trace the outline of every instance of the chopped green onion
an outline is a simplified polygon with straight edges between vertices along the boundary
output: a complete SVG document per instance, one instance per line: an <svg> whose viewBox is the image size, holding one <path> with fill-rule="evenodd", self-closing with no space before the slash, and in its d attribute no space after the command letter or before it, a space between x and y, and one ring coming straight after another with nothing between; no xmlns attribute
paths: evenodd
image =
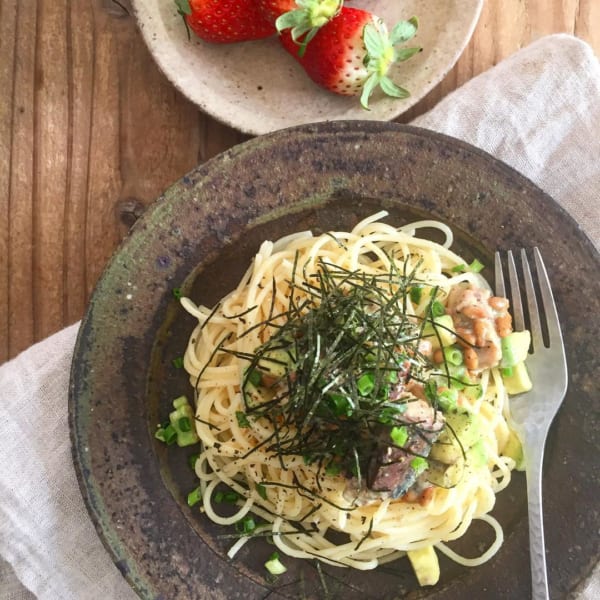
<svg viewBox="0 0 600 600"><path fill-rule="evenodd" d="M279 559L279 555L277 552L273 552L265 564L265 567L271 575L280 575L286 572L287 568L283 565Z"/></svg>
<svg viewBox="0 0 600 600"><path fill-rule="evenodd" d="M177 430L170 423L164 427L160 427L155 434L155 438L167 444L168 445L172 445L177 439Z"/></svg>
<svg viewBox="0 0 600 600"><path fill-rule="evenodd" d="M314 456L307 454L305 455L303 455L303 460L305 465L310 465L314 462L315 458Z"/></svg>
<svg viewBox="0 0 600 600"><path fill-rule="evenodd" d="M398 427L393 427L390 432L390 436L392 440L396 446L403 447L406 442L407 442L408 438L408 431L406 426L402 426Z"/></svg>
<svg viewBox="0 0 600 600"><path fill-rule="evenodd" d="M484 268L484 264L480 262L476 257L470 264L469 266L469 270L474 273L479 273Z"/></svg>
<svg viewBox="0 0 600 600"><path fill-rule="evenodd" d="M438 404L440 408L443 412L448 412L456 408L458 397L458 391L455 389L448 389L438 393Z"/></svg>
<svg viewBox="0 0 600 600"><path fill-rule="evenodd" d="M431 312L433 316L434 317L438 317L444 315L446 311L444 306L442 302L436 300L432 303L431 308Z"/></svg>
<svg viewBox="0 0 600 600"><path fill-rule="evenodd" d="M386 379L388 383L392 383L393 384L398 383L399 379L397 371L391 370L387 373Z"/></svg>
<svg viewBox="0 0 600 600"><path fill-rule="evenodd" d="M256 486L256 490L259 495L262 499L267 500L267 497L266 486L265 486L261 484L257 484Z"/></svg>
<svg viewBox="0 0 600 600"><path fill-rule="evenodd" d="M358 391L362 396L366 396L372 392L375 386L374 377L374 373L368 372L360 376L356 383Z"/></svg>
<svg viewBox="0 0 600 600"><path fill-rule="evenodd" d="M381 411L378 416L378 422L384 424L392 424L396 422L396 417L406 411L407 407L406 402L401 404L394 405L392 406L388 405L384 407Z"/></svg>
<svg viewBox="0 0 600 600"><path fill-rule="evenodd" d="M198 442L199 439L194 427L191 426L194 419L194 412L192 407L185 396L180 396L173 401L173 406L175 410L169 413L169 418L170 424L174 430L176 435L173 441L177 441L178 446L182 447L192 445Z"/></svg>
<svg viewBox="0 0 600 600"><path fill-rule="evenodd" d="M189 406L189 403L186 396L184 395L183 395L173 400L173 407L177 410L183 409L187 406Z"/></svg>
<svg viewBox="0 0 600 600"><path fill-rule="evenodd" d="M250 370L252 371L247 372L247 381L251 384L256 387L260 385L261 383L262 377L261 373L257 370L255 369Z"/></svg>
<svg viewBox="0 0 600 600"><path fill-rule="evenodd" d="M513 374L513 367L504 367L506 368L502 368L501 371L502 376L507 377L511 377Z"/></svg>
<svg viewBox="0 0 600 600"><path fill-rule="evenodd" d="M184 363L183 357L178 357L172 360L172 365L176 368L182 368Z"/></svg>
<svg viewBox="0 0 600 600"><path fill-rule="evenodd" d="M327 397L329 407L336 416L350 416L352 413L352 407L350 403L346 397L341 394L336 394L330 393Z"/></svg>
<svg viewBox="0 0 600 600"><path fill-rule="evenodd" d="M425 458L417 456L411 460L410 464L414 471L416 472L417 476L423 472L429 467L428 462Z"/></svg>
<svg viewBox="0 0 600 600"><path fill-rule="evenodd" d="M247 535L253 532L256 528L256 524L252 516L246 516L236 523L236 527L237 531L243 535Z"/></svg>
<svg viewBox="0 0 600 600"><path fill-rule="evenodd" d="M219 503L223 503L234 504L240 499L240 495L235 491L231 491L225 492L219 491L214 494L214 498L215 502Z"/></svg>
<svg viewBox="0 0 600 600"><path fill-rule="evenodd" d="M187 432L191 431L191 424L190 419L186 416L179 418L178 423L179 429L183 432Z"/></svg>
<svg viewBox="0 0 600 600"><path fill-rule="evenodd" d="M177 287L172 289L172 294L176 299L180 299L182 296L182 292L181 288Z"/></svg>
<svg viewBox="0 0 600 600"><path fill-rule="evenodd" d="M450 387L457 390L461 390L465 388L466 370L464 365L454 365L450 364L452 365L448 365L448 370L451 377Z"/></svg>
<svg viewBox="0 0 600 600"><path fill-rule="evenodd" d="M462 273L466 271L467 267L468 266L464 264L460 264L455 266L450 270L453 272L458 273Z"/></svg>
<svg viewBox="0 0 600 600"><path fill-rule="evenodd" d="M446 347L443 352L446 362L456 366L462 365L463 361L463 354L461 350L455 347Z"/></svg>
<svg viewBox="0 0 600 600"><path fill-rule="evenodd" d="M236 417L238 425L241 428L247 428L251 427L251 425L246 414L242 411L236 411Z"/></svg>
<svg viewBox="0 0 600 600"><path fill-rule="evenodd" d="M196 463L199 458L199 453L194 453L196 454L192 454L188 459L188 465L191 467L189 468L195 469L195 467Z"/></svg>
<svg viewBox="0 0 600 600"><path fill-rule="evenodd" d="M410 292L410 299L413 304L419 304L421 302L423 287L418 285L416 286L411 287Z"/></svg>
<svg viewBox="0 0 600 600"><path fill-rule="evenodd" d="M188 494L187 498L187 502L188 506L192 507L198 503L201 499L201 491L200 487L197 487Z"/></svg>

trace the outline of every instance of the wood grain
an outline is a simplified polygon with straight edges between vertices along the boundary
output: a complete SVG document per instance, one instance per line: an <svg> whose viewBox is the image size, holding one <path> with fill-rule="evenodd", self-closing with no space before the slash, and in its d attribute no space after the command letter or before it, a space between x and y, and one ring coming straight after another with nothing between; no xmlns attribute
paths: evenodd
<svg viewBox="0 0 600 600"><path fill-rule="evenodd" d="M135 218L170 184L197 164L247 138L201 113L171 86L152 61L131 16L123 10L127 1L95 0L0 0L0 364L38 340L81 318L102 269ZM406 122L434 106L438 101L464 83L539 37L560 32L574 34L588 42L600 55L600 2L593 0L488 0L469 46L451 73L422 101L399 120Z"/></svg>

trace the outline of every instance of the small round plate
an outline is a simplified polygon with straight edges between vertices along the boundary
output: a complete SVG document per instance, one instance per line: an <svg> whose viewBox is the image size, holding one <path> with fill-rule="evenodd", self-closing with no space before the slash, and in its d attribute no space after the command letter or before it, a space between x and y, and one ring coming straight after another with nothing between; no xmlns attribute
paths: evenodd
<svg viewBox="0 0 600 600"><path fill-rule="evenodd" d="M209 44L193 36L189 41L186 30L173 0L132 0L139 27L154 59L171 82L198 107L218 120L245 133L257 135L304 123L341 119L391 120L418 102L448 73L458 59L472 35L483 5L483 0L447 0L435 2L428 0L357 0L350 5L369 10L383 19L391 27L399 21L416 15L420 22L419 33L408 45L420 45L424 51L408 61L395 66L392 72L394 81L412 92L407 100L390 99L378 93L372 99L370 112L362 109L356 97L342 97L321 89L306 76L300 66L282 47L276 36L263 40L232 44Z"/></svg>
<svg viewBox="0 0 600 600"><path fill-rule="evenodd" d="M509 487L498 495L494 513L504 527L505 541L497 555L480 567L467 569L441 557L441 581L436 587L420 589L405 559L366 572L323 566L320 573L312 562L285 558L288 572L272 585L265 578L264 562L273 550L265 540L251 540L231 562L226 556L232 530L211 525L198 509L186 506L186 494L197 485L185 458L194 451L165 446L153 438L158 423L164 421L176 396L191 393L187 375L171 362L183 353L194 322L171 294L175 287L204 305L211 305L236 285L262 241L310 228L316 231L350 228L361 218L385 208L391 214L386 221L399 225L425 217L439 219L454 229L456 250L468 261L476 257L491 266L493 250L538 246L547 264L563 326L570 373L569 392L554 423L546 449L544 502L549 580L554 597L569 597L584 581L599 557L598 467L597 376L600 302L600 256L572 219L544 193L509 167L465 143L428 131L387 123L350 121L303 126L256 138L207 162L168 189L135 226L102 275L81 327L73 360L70 393L70 421L75 464L84 498L97 530L118 566L143 599L181 599L342 598L346 600L409 598L530 598L526 497L523 474L516 473ZM472 536L460 540L465 555L479 554L488 532L475 527Z"/></svg>

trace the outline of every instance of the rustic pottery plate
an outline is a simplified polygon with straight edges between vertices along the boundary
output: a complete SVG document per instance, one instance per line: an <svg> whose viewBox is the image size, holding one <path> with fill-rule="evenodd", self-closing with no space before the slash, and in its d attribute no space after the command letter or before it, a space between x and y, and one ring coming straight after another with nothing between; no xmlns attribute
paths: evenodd
<svg viewBox="0 0 600 600"><path fill-rule="evenodd" d="M597 342L600 308L600 284L590 274L600 272L600 257L572 219L544 193L512 169L462 142L428 131L387 123L349 121L304 126L253 139L207 162L172 186L142 217L103 273L81 327L73 361L70 391L70 420L74 457L81 489L97 531L123 574L142 598L186 599L335 598L353 599L430 598L525 598L530 596L526 503L523 476L517 473L508 489L499 494L494 513L503 525L507 539L497 555L483 566L469 570L441 558L442 581L434 588L419 589L405 559L366 573L326 566L319 572L311 562L285 559L290 570L275 583L266 581L263 563L273 549L263 540L251 540L232 562L224 556L231 542L197 510L186 507L186 493L196 485L185 460L190 451L161 445L152 437L157 424L165 419L173 398L189 391L186 374L171 363L182 354L194 322L173 298L172 289L180 286L187 295L210 306L235 285L262 241L304 229L350 228L361 218L385 207L390 213L388 221L398 225L427 216L447 222L456 234L455 248L469 260L476 256L489 266L493 250L539 245L553 280L570 366L570 389L552 430L547 448L544 484L549 577L553 597L569 597L584 583L599 555L598 423L587 417L599 407L594 384L598 371ZM476 554L488 531L477 529L461 543L463 552Z"/></svg>
<svg viewBox="0 0 600 600"><path fill-rule="evenodd" d="M367 9L382 18L391 28L396 22L417 15L421 24L417 37L408 45L420 45L424 51L407 62L396 66L392 73L394 81L411 91L411 98L399 101L375 94L369 111L362 110L357 99L330 94L317 86L308 78L293 58L284 51L277 38L227 45L206 43L194 36L189 41L184 25L173 0L132 0L139 27L154 59L171 82L186 96L204 111L223 123L249 134L261 134L304 123L340 119L391 120L412 106L430 91L452 68L470 39L480 14L484 0L392 0L355 0L351 6Z"/></svg>

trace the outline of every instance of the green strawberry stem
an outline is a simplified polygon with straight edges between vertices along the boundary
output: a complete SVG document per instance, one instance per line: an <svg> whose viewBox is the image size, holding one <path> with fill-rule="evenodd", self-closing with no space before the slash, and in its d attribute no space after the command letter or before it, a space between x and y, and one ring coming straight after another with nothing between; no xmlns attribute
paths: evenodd
<svg viewBox="0 0 600 600"><path fill-rule="evenodd" d="M178 14L182 17L186 30L188 41L192 40L191 39L191 35L188 23L185 15L191 15L192 11L189 4L189 0L174 0L177 10Z"/></svg>
<svg viewBox="0 0 600 600"><path fill-rule="evenodd" d="M386 95L397 98L405 98L411 95L409 91L395 84L388 76L389 69L395 63L407 60L423 49L419 47L397 49L396 46L409 40L416 34L418 27L418 20L415 16L408 20L399 22L389 34L385 25L381 19L365 25L362 36L366 51L364 63L369 75L363 86L360 102L363 107L369 111L369 100L374 90L379 86Z"/></svg>
<svg viewBox="0 0 600 600"><path fill-rule="evenodd" d="M287 12L278 17L275 23L278 32L288 29L294 42L298 44L299 48L298 52L299 56L303 56L307 45L321 28L339 13L343 4L343 0L295 0L298 8Z"/></svg>

